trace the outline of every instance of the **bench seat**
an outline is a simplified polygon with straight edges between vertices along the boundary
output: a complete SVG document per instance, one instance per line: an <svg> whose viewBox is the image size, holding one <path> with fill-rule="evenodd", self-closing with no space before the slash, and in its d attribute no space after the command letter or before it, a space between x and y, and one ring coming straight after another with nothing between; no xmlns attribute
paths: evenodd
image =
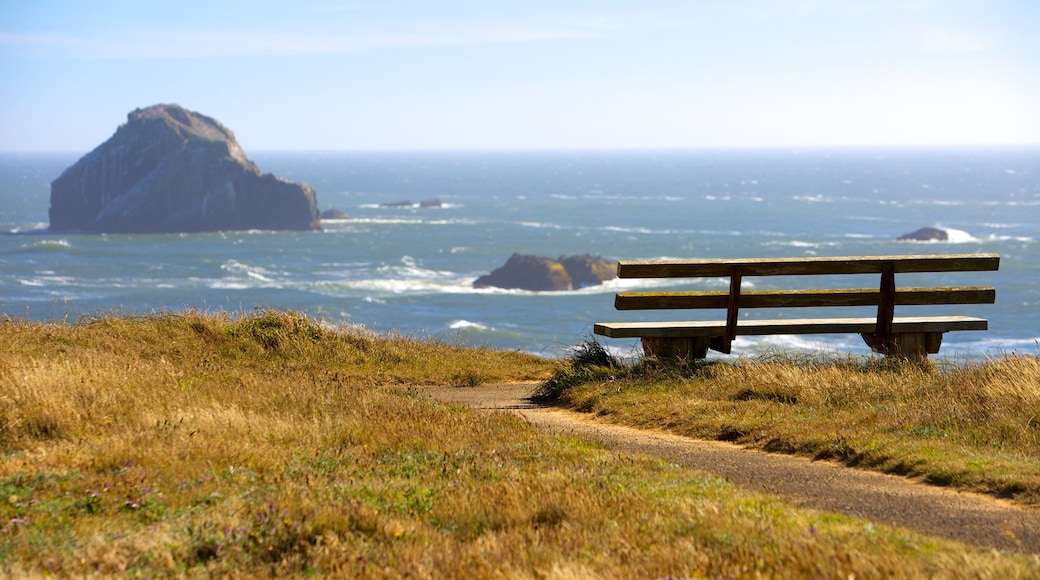
<svg viewBox="0 0 1040 580"><path fill-rule="evenodd" d="M960 330L988 330L987 319L963 316L933 316L929 317L895 317L892 321L890 338L879 339L876 334L877 318L832 318L741 320L736 323L736 335L782 335L843 333L858 334L875 350L880 350L888 355L915 358L938 353L944 332ZM647 356L679 360L693 360L706 358L708 348L729 353L729 342L727 338L727 325L725 321L672 321L668 322L615 322L595 324L594 334L615 338L640 338L644 352Z"/></svg>
<svg viewBox="0 0 1040 580"><path fill-rule="evenodd" d="M874 333L876 328L876 317L852 318L771 319L763 320L741 320L737 322L736 335L813 334L840 333ZM699 336L704 337L724 336L726 332L726 321L667 321L663 322L617 322L595 323L593 333L613 338L642 338L646 337L663 338ZM892 333L942 332L960 330L988 330L987 319L963 316L933 316L929 317L894 317L892 324Z"/></svg>

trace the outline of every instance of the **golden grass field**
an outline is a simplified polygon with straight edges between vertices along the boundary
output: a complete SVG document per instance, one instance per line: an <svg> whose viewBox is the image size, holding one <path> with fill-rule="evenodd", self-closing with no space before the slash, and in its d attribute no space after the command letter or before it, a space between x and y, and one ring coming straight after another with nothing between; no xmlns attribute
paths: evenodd
<svg viewBox="0 0 1040 580"><path fill-rule="evenodd" d="M467 578L868 577L1031 578L1040 574L1038 556L981 550L837 515L800 509L769 496L744 491L716 477L650 458L616 455L576 439L542 434L516 416L438 403L423 391L427 385L478 386L517 380L545 380L560 400L635 424L666 419L670 429L710 438L724 437L789 451L835 456L895 471L910 466L938 482L1008 495L1028 504L1037 500L1037 359L1018 357L949 372L788 363L717 365L683 371L574 365L520 354L347 329L330 330L295 312L260 311L239 316L190 312L137 316L112 314L70 324L4 320L0 333L0 576ZM922 465L928 455L962 454Z"/></svg>

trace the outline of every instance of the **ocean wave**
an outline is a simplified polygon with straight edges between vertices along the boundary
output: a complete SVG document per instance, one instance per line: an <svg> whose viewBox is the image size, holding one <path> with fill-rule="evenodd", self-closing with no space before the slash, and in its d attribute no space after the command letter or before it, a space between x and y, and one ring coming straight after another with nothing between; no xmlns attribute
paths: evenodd
<svg viewBox="0 0 1040 580"><path fill-rule="evenodd" d="M71 250L74 246L66 239L45 239L22 245L16 248L13 248L4 253L27 253L50 252L65 252Z"/></svg>
<svg viewBox="0 0 1040 580"><path fill-rule="evenodd" d="M453 330L494 330L493 328L483 324L466 320L457 320L450 323L447 327Z"/></svg>
<svg viewBox="0 0 1040 580"><path fill-rule="evenodd" d="M359 217L348 220L343 220L335 225L342 226L336 230L342 230L344 225L349 227L352 224L365 224L394 225L399 224L410 225L421 224L425 221L421 218L365 218Z"/></svg>
<svg viewBox="0 0 1040 580"><path fill-rule="evenodd" d="M964 243L977 242L979 240L969 233L965 231L952 228L939 226L939 228L945 231L948 237L947 242L950 243Z"/></svg>
<svg viewBox="0 0 1040 580"><path fill-rule="evenodd" d="M1029 236L1005 236L991 235L986 238L986 241L1009 242L1007 241L1016 242L1023 242L1028 243L1036 241L1036 238Z"/></svg>
<svg viewBox="0 0 1040 580"><path fill-rule="evenodd" d="M594 201L656 201L677 202L686 201L685 197L670 195L634 195L614 194L593 193L582 195L580 199Z"/></svg>
<svg viewBox="0 0 1040 580"><path fill-rule="evenodd" d="M317 294L335 296L362 295L367 302L381 303L382 296L393 295L463 294L478 292L472 286L473 277L433 278L429 277L409 278L376 277L350 280L321 280L310 283L306 289Z"/></svg>
<svg viewBox="0 0 1040 580"><path fill-rule="evenodd" d="M648 235L665 235L688 234L694 232L686 231L680 231L672 229L655 229L643 227L603 226L600 230L621 233L626 233Z"/></svg>
<svg viewBox="0 0 1040 580"><path fill-rule="evenodd" d="M413 203L401 205L387 205L379 203L372 203L360 204L355 207L362 209L400 210L422 209L424 211L430 210L430 211L446 209L454 209L466 207L464 204L448 203L443 202L438 206L423 206L418 201Z"/></svg>
<svg viewBox="0 0 1040 580"><path fill-rule="evenodd" d="M516 224L521 226L526 227L541 229L551 229L560 230L564 229L564 225L542 222L521 221Z"/></svg>
<svg viewBox="0 0 1040 580"><path fill-rule="evenodd" d="M833 198L827 197L821 194L815 195L800 195L792 196L792 199L796 201L803 201L813 203L831 203L837 200Z"/></svg>
<svg viewBox="0 0 1040 580"><path fill-rule="evenodd" d="M323 230L327 233L338 233L349 230L354 225L457 225L468 226L480 223L476 220L469 218L431 219L427 217L419 216L415 217L359 217L341 220L322 220Z"/></svg>
<svg viewBox="0 0 1040 580"><path fill-rule="evenodd" d="M30 235L45 234L49 232L49 223L43 222L37 222L32 224L17 226L8 229L8 233L14 235Z"/></svg>
<svg viewBox="0 0 1040 580"><path fill-rule="evenodd" d="M274 277L280 275L285 277L286 273L275 273L259 266L253 266L234 260L229 260L220 266L221 269L233 275L244 276L249 279L267 283L275 283Z"/></svg>
<svg viewBox="0 0 1040 580"><path fill-rule="evenodd" d="M818 242L810 242L796 239L794 240L778 240L763 242L761 246L775 246L799 248L810 249L818 248L829 244Z"/></svg>
<svg viewBox="0 0 1040 580"><path fill-rule="evenodd" d="M1012 229L1025 227L1025 224L1019 223L1001 223L988 222L980 224L981 226L993 229Z"/></svg>

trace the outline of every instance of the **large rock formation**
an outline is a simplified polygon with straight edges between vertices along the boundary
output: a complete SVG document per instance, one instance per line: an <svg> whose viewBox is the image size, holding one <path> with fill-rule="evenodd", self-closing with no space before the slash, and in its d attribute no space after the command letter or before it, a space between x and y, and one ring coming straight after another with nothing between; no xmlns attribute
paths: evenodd
<svg viewBox="0 0 1040 580"><path fill-rule="evenodd" d="M897 240L924 241L948 241L949 237L948 232L942 229L930 227L926 227L901 235Z"/></svg>
<svg viewBox="0 0 1040 580"><path fill-rule="evenodd" d="M616 264L607 261L601 257L588 255L574 256L563 256L555 260L548 258L514 253L503 266L486 275L479 277L472 285L477 288L492 287L538 291L564 291L598 284L616 277Z"/></svg>
<svg viewBox="0 0 1040 580"><path fill-rule="evenodd" d="M51 185L50 230L55 231L107 232L186 232L255 229L294 230L319 229L315 191L310 186L291 182L263 173L247 158L231 132L216 120L184 109L176 105L157 105L129 113L127 123L119 127L114 135L63 172Z"/></svg>

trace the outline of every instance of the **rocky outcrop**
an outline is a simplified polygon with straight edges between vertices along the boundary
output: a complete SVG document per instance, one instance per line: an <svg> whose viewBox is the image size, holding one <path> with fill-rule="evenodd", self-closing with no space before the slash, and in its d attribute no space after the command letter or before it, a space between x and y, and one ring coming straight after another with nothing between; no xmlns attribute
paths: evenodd
<svg viewBox="0 0 1040 580"><path fill-rule="evenodd" d="M325 220L344 220L349 219L349 215L340 210L336 208L325 210L320 213L320 219Z"/></svg>
<svg viewBox="0 0 1040 580"><path fill-rule="evenodd" d="M309 185L290 182L263 172L245 156L231 131L212 118L172 105L158 105L129 112L127 122L119 127L114 135L63 172L51 185L50 231L159 233L257 229L272 230L306 230L320 228L315 191Z"/></svg>
<svg viewBox="0 0 1040 580"><path fill-rule="evenodd" d="M608 280L616 278L617 266L616 262L610 262L599 256L586 255L563 256L558 259L572 279L573 287L578 288L599 285Z"/></svg>
<svg viewBox="0 0 1040 580"><path fill-rule="evenodd" d="M576 256L562 256L555 260L548 258L514 253L503 266L486 275L479 277L473 284L474 288L495 287L509 289L520 289L534 291L565 291L598 284L616 277L616 264L597 256L586 255Z"/></svg>
<svg viewBox="0 0 1040 580"><path fill-rule="evenodd" d="M902 241L906 240L915 241L948 241L949 237L948 233L944 230L937 228L929 227L925 227L906 234L901 235L898 240Z"/></svg>

